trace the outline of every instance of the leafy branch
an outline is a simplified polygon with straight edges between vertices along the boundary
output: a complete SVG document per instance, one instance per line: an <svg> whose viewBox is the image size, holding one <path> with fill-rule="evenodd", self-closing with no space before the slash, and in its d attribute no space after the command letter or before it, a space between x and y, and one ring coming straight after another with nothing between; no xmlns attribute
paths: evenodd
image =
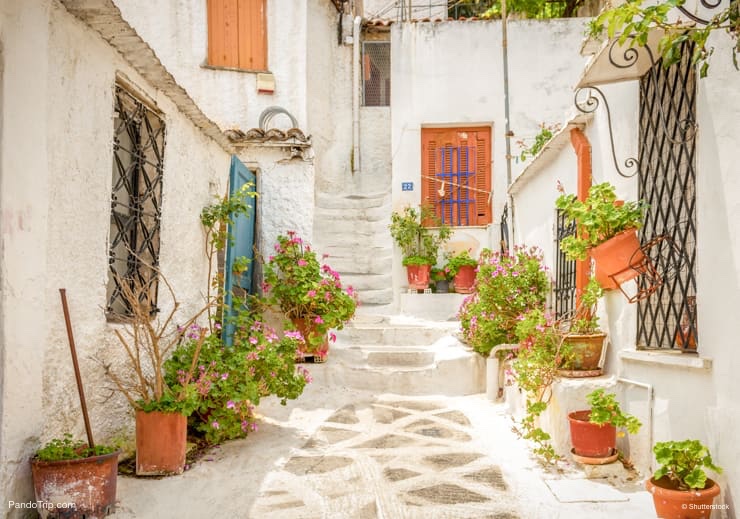
<svg viewBox="0 0 740 519"><path fill-rule="evenodd" d="M731 0L727 8L718 13L705 25L698 25L692 21L679 20L671 21L668 14L675 9L684 5L685 0L667 0L656 5L642 6L644 0L629 0L624 3L603 12L589 23L588 29L590 37L599 38L605 33L610 38L618 37L619 45L629 44L630 48L636 45L643 46L647 45L649 33L655 29L661 29L663 33L658 45L658 52L663 60L663 66L667 68L681 59L682 48L685 43L690 42L694 44L691 60L692 65L699 66L700 77L706 77L709 67L709 60L714 51L714 47L707 47L708 38L714 31L725 30L735 42L732 48L732 57L734 65L738 69L737 55L740 50L740 41L738 37L740 30L740 0Z"/></svg>

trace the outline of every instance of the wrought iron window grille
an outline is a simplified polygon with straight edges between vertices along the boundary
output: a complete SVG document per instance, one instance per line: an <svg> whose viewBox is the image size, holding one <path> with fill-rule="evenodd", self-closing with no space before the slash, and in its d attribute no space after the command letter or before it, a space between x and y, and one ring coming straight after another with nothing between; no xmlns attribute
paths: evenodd
<svg viewBox="0 0 740 519"><path fill-rule="evenodd" d="M633 268L639 272L636 294L625 294L631 302L638 302L637 344L642 348L660 348L696 351L698 336L696 316L696 281L695 274L696 254L695 185L696 89L695 70L691 63L692 43L683 43L682 60L668 68L663 67L661 59L656 60L649 47L629 47L620 54L618 42L614 40L609 49L609 62L617 68L627 68L636 65L640 52L645 52L650 60L650 67L640 80L640 128L638 157L628 157L621 164L616 155L610 107L602 90L592 85L576 90L574 101L576 108L583 113L594 112L603 102L606 112L612 159L618 174L627 178L637 176L639 197L649 204L646 220L640 234L642 245L635 257ZM711 9L720 5L702 1L703 7Z"/></svg>
<svg viewBox="0 0 740 519"><path fill-rule="evenodd" d="M554 306L556 319L565 319L570 317L574 314L576 299L576 261L566 257L565 253L561 250L560 245L562 239L568 236L574 235L576 231L576 225L575 221L568 221L564 212L558 210L556 214L555 251L555 282L553 286Z"/></svg>
<svg viewBox="0 0 740 519"><path fill-rule="evenodd" d="M500 249L502 254L509 254L509 240L508 219L509 215L508 204L503 207L500 223Z"/></svg>
<svg viewBox="0 0 740 519"><path fill-rule="evenodd" d="M128 299L133 294L154 313L158 311L157 303L163 168L165 137L165 123L161 116L119 85L115 86L114 112L115 116L114 129L112 180L107 296L106 313L109 319L119 319L131 316L131 303Z"/></svg>
<svg viewBox="0 0 740 519"><path fill-rule="evenodd" d="M362 62L363 74L362 90L363 94L363 106L390 106L391 78L391 49L389 41L364 41L362 44L363 58Z"/></svg>

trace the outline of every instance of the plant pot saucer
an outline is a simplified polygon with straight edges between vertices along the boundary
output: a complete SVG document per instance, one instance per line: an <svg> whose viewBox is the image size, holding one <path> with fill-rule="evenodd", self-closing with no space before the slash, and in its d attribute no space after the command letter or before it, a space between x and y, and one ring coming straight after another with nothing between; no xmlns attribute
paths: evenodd
<svg viewBox="0 0 740 519"><path fill-rule="evenodd" d="M573 458L576 462L589 465L603 465L612 463L618 460L619 453L616 449L612 449L612 454L606 457L591 457L583 456L575 454L575 450L573 447L570 452L571 452Z"/></svg>
<svg viewBox="0 0 740 519"><path fill-rule="evenodd" d="M557 369L557 375L569 378L582 378L595 377L602 376L603 372L602 368L599 368L591 370L577 370Z"/></svg>

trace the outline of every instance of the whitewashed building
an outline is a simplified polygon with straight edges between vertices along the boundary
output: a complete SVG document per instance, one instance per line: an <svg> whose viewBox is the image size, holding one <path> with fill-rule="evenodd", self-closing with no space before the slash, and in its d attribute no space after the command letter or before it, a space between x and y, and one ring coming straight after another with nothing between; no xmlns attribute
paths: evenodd
<svg viewBox="0 0 740 519"><path fill-rule="evenodd" d="M637 48L633 54L612 41L587 43L583 49L591 58L583 72L572 77L581 110L572 109L562 115L563 128L527 166L509 189L515 204L515 242L541 246L556 274L556 290L572 299L573 286L556 245L556 237L564 231L554 208L558 181L571 194L583 178L592 183L611 182L622 200L643 199L651 205L640 237L643 246L656 239L661 242L647 253L662 275L663 283L647 298L631 305L619 290L607 292L599 312L609 343L605 363L606 372L627 408L643 421L643 429L625 445L639 468L646 475L656 468L650 448L658 441L696 439L705 443L724 472L719 481L723 488L722 501L730 507L726 517L735 517L740 489L740 449L733 440L740 422L740 382L735 372L740 366L734 322L740 309L740 271L737 222L740 211L740 181L737 177L737 135L740 130L740 73L734 69L730 49L735 42L722 32L709 39L715 50L707 78L700 79L686 53L680 63L666 70L659 61L655 49ZM652 284L641 276L639 285L631 281L624 288L629 296ZM566 429L564 413L552 427L557 437L562 437ZM693 13L708 20L711 13Z"/></svg>

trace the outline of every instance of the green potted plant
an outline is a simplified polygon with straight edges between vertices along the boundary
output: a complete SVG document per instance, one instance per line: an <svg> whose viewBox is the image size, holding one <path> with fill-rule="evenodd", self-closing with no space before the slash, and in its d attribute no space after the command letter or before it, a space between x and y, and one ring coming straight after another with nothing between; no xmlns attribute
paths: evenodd
<svg viewBox="0 0 740 519"><path fill-rule="evenodd" d="M469 250L465 250L448 256L446 265L454 279L454 286L455 292L459 293L468 294L473 292L476 276L476 268L478 264L478 260L471 258Z"/></svg>
<svg viewBox="0 0 740 519"><path fill-rule="evenodd" d="M603 294L603 290L595 278L591 277L580 295L580 299L574 317L561 323L565 331L563 338L563 359L560 369L560 375L568 377L574 377L597 376L601 374L600 362L605 344L606 334L600 330L596 313L596 307L598 300Z"/></svg>
<svg viewBox="0 0 740 519"><path fill-rule="evenodd" d="M596 278L604 289L612 289L638 275L637 269L645 259L640 249L640 245L636 232L642 225L648 205L641 201L623 202L617 200L614 186L605 181L604 183L592 185L585 200L581 201L575 195L563 193L556 201L556 207L564 213L567 220L576 224L576 233L564 238L560 242L561 249L569 259L585 260L589 252L596 264Z"/></svg>
<svg viewBox="0 0 740 519"><path fill-rule="evenodd" d="M597 389L586 396L591 409L572 412L568 415L574 456L578 456L578 461L591 464L602 464L605 458L616 460L616 447L617 427L624 427L631 434L636 434L642 425L637 418L622 411L614 393L608 393L603 389Z"/></svg>
<svg viewBox="0 0 740 519"><path fill-rule="evenodd" d="M292 231L288 231L287 236L282 235L278 236L274 254L264 264L264 281L262 287L267 303L280 309L293 327L302 333L305 343L305 349L299 353L313 356L314 362L323 362L328 354L329 340L335 340L335 334L327 335L330 329L341 329L354 315L357 303L356 294L351 286L343 287L340 275L327 264L320 264L314 250Z"/></svg>
<svg viewBox="0 0 740 519"><path fill-rule="evenodd" d="M126 355L124 365L114 365L109 361L100 360L108 377L136 411L136 475L166 475L182 473L185 465L187 420L197 404L196 390L197 356L180 382L174 385L168 384L165 378L164 364L177 345L188 338L199 343L198 353L207 335L207 329L199 326L196 322L211 307L211 301L177 326L173 325L180 316L180 306L168 281L162 274L158 273L160 283L167 287L173 302L168 312L153 318L152 313L154 293L147 284L132 281L118 283L129 310L128 316L118 316L124 325L113 330Z"/></svg>
<svg viewBox="0 0 740 519"><path fill-rule="evenodd" d="M403 254L403 264L407 269L407 277L410 290L423 290L429 286L431 266L436 264L439 248L443 244L451 237L451 229L442 223L433 210L426 206L422 206L418 209L406 206L402 212L394 211L391 216L390 232ZM436 231L431 229L432 226L437 226Z"/></svg>
<svg viewBox="0 0 740 519"><path fill-rule="evenodd" d="M35 496L41 517L57 517L82 518L103 517L109 514L115 506L118 462L119 450L112 446L96 445L91 449L86 442L74 440L72 434L66 434L61 438L53 439L37 452L31 461L31 466Z"/></svg>
<svg viewBox="0 0 740 519"><path fill-rule="evenodd" d="M653 495L654 505L658 516L667 519L694 519L709 517L714 498L720 493L720 487L716 482L708 478L704 468L720 473L722 469L714 464L707 447L697 440L657 442L653 448L653 452L660 467L646 483L647 490Z"/></svg>
<svg viewBox="0 0 740 519"><path fill-rule="evenodd" d="M430 276L431 280L434 284L434 288L436 293L448 293L449 289L449 282L451 279L449 268L446 266L441 268L433 267L431 270Z"/></svg>

